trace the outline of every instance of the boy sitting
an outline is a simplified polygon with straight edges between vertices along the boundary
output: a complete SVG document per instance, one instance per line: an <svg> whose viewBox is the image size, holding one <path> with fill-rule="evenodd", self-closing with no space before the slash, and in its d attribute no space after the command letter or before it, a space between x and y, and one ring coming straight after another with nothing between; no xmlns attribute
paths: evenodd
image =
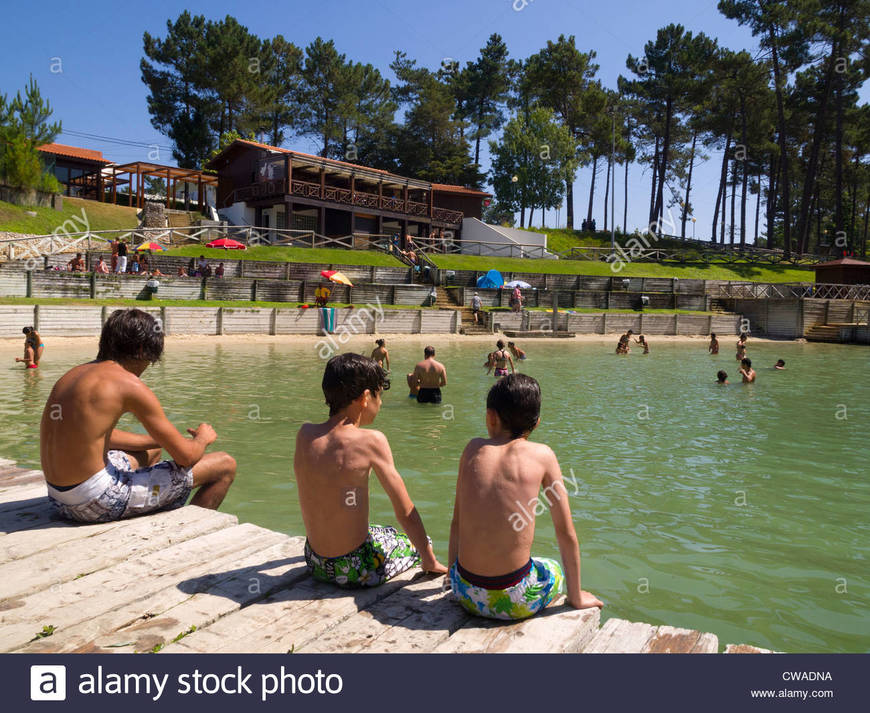
<svg viewBox="0 0 870 713"><path fill-rule="evenodd" d="M541 401L540 387L535 379L523 374L511 374L498 381L490 390L487 399L486 421L489 439L477 438L470 441L461 456L449 547L450 581L454 596L467 611L480 616L499 619L524 619L541 611L561 593L567 583L568 603L579 609L604 605L594 595L581 590L579 546L557 457L547 445L528 442L528 436L538 426ZM525 504L534 504L543 485L541 500L549 505L566 574L556 560L530 557L534 533L534 520Z"/></svg>
<svg viewBox="0 0 870 713"><path fill-rule="evenodd" d="M156 320L142 310L116 310L106 321L101 334L97 359L73 368L58 380L48 397L40 427L41 460L50 499L61 517L74 521L105 522L183 506L193 488L199 488L190 504L215 509L221 504L236 474L236 461L226 453L205 453L206 448L218 438L212 426L204 423L187 431L193 438L185 438L168 420L157 398L139 377L148 366L160 359L164 348L163 332ZM124 432L115 427L122 414L132 413L147 431L147 435ZM174 460L158 462L164 448Z"/></svg>
<svg viewBox="0 0 870 713"><path fill-rule="evenodd" d="M360 428L372 423L380 410L382 394L390 385L386 371L374 361L357 354L349 353L335 356L326 365L322 386L331 417L322 424L303 424L297 435L294 465L301 511L307 534L305 549L306 564L315 579L350 588L377 586L420 563L425 572L446 573L446 568L436 559L420 517L395 466L388 441L382 432ZM400 525L407 535L392 528L369 524L368 477L372 469L389 497Z"/></svg>

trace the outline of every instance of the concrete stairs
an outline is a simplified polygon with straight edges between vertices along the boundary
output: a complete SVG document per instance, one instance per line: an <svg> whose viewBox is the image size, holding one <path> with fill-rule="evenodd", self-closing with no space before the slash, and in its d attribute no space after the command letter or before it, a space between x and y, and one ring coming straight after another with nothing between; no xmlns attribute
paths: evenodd
<svg viewBox="0 0 870 713"><path fill-rule="evenodd" d="M807 329L804 337L809 341L836 343L841 343L839 326L816 324Z"/></svg>
<svg viewBox="0 0 870 713"><path fill-rule="evenodd" d="M719 314L733 314L732 310L728 308L727 304L724 300L713 298L710 302L710 311Z"/></svg>

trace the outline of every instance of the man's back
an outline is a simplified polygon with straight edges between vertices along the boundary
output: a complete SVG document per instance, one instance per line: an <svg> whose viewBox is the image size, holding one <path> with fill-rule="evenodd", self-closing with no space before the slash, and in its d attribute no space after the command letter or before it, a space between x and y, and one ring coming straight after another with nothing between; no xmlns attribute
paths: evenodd
<svg viewBox="0 0 870 713"><path fill-rule="evenodd" d="M549 460L556 458L547 446L530 442L521 437L502 444L486 439L474 439L468 445L461 461L457 497L459 508L459 561L464 568L483 576L497 576L516 570L528 562L534 537L534 503L544 478Z"/></svg>
<svg viewBox="0 0 870 713"><path fill-rule="evenodd" d="M368 478L372 465L372 442L375 432L345 425L332 426L328 423L303 425L297 436L294 464L301 510L309 541L313 550L323 557L335 557L351 551L365 540L368 529Z"/></svg>
<svg viewBox="0 0 870 713"><path fill-rule="evenodd" d="M104 361L85 364L74 368L68 372L55 384L44 409L40 428L42 468L48 483L63 486L77 484L92 476L105 466L104 457L108 437L124 410L124 398L130 389L141 384L138 378L114 362Z"/></svg>
<svg viewBox="0 0 870 713"><path fill-rule="evenodd" d="M446 383L446 371L443 365L432 357L419 361L415 367L415 374L420 380L421 388L438 388Z"/></svg>

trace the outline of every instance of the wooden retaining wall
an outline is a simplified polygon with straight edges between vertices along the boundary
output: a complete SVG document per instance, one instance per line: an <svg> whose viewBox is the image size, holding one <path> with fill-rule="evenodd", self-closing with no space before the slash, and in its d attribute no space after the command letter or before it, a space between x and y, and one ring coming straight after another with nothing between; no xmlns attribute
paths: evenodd
<svg viewBox="0 0 870 713"><path fill-rule="evenodd" d="M593 314L589 313L573 314L560 311L557 315L557 329L580 334L604 334L623 333L631 328L636 334L659 335L708 335L712 332L723 335L734 335L739 333L740 317L729 315L702 315L620 314L609 313ZM496 331L513 330L552 330L552 312L492 313L492 318Z"/></svg>
<svg viewBox="0 0 870 713"><path fill-rule="evenodd" d="M809 328L818 324L846 323L854 321L857 310L870 306L870 301L831 300L808 298L792 298L788 299L760 299L731 300L734 310L749 319L751 333L777 338L792 339L803 337Z"/></svg>

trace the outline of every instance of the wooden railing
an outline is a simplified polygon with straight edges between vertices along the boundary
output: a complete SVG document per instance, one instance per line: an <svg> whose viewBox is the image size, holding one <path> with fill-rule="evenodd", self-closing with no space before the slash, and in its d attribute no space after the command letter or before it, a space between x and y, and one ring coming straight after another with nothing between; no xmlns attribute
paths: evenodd
<svg viewBox="0 0 870 713"><path fill-rule="evenodd" d="M357 190L352 193L349 189L328 185L322 187L318 183L293 179L291 189L292 195L342 204L382 210L417 217L430 217L428 204L391 196L379 196L373 193ZM244 201L277 196L286 194L287 182L281 178L257 183L234 190L230 197L234 201ZM453 226L459 226L464 218L461 211L433 207L431 219Z"/></svg>
<svg viewBox="0 0 870 713"><path fill-rule="evenodd" d="M870 285L845 285L822 283L732 283L719 284L711 288L709 293L713 298L730 299L767 299L804 298L858 300L870 300Z"/></svg>

